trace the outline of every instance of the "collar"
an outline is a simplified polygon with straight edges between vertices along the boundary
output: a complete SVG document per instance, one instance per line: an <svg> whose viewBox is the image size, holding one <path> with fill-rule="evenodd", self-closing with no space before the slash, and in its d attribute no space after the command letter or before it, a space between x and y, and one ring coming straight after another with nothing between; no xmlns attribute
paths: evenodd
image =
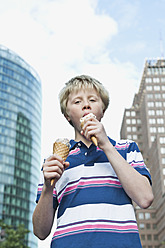
<svg viewBox="0 0 165 248"><path fill-rule="evenodd" d="M72 139L70 141L70 146L71 144L70 150L74 149L76 145L77 147L78 143L80 143L84 145L85 144L81 141L78 141L78 142ZM116 141L112 139L109 137L108 138L109 140L114 147L116 145Z"/></svg>

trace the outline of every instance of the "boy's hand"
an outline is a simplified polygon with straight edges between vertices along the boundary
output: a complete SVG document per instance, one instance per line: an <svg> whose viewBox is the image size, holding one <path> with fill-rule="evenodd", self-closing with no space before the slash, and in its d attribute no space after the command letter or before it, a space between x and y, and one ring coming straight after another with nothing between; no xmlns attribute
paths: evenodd
<svg viewBox="0 0 165 248"><path fill-rule="evenodd" d="M66 168L69 167L69 162L64 162L62 158L59 156L55 154L54 154L45 160L45 161L43 165L43 172L45 181L45 185L49 187L51 186L51 179L55 179L53 186L54 188L55 183L59 180L63 173Z"/></svg>
<svg viewBox="0 0 165 248"><path fill-rule="evenodd" d="M85 136L86 139L90 140L91 135L96 137L98 141L98 145L102 150L104 146L105 146L108 141L109 144L109 140L106 134L103 124L96 119L97 118L92 117L85 119L84 125L82 129L81 134Z"/></svg>

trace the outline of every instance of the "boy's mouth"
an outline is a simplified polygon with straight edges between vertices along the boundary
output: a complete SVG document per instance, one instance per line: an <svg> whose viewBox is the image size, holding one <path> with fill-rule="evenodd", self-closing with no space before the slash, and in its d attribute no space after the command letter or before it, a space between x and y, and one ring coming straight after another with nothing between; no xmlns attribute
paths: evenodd
<svg viewBox="0 0 165 248"><path fill-rule="evenodd" d="M85 114L81 117L83 117L89 114L89 111L88 113L83 113Z"/></svg>

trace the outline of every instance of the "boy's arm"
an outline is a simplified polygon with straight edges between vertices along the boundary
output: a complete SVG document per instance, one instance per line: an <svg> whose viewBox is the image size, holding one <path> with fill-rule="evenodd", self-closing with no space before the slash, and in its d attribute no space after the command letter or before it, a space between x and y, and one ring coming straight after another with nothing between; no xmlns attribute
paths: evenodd
<svg viewBox="0 0 165 248"><path fill-rule="evenodd" d="M148 208L151 204L153 200L153 195L151 186L149 181L147 177L142 175L131 166L118 152L108 140L107 144L104 145L103 149L107 157L116 173L119 180L122 185L122 186L128 195L136 204L142 208Z"/></svg>
<svg viewBox="0 0 165 248"><path fill-rule="evenodd" d="M53 207L53 192L52 187L47 188L44 184L40 199L34 211L33 216L33 230L34 234L40 239L43 240L50 234L54 219L55 211L55 210Z"/></svg>
<svg viewBox="0 0 165 248"><path fill-rule="evenodd" d="M44 183L41 195L38 203L34 211L33 216L33 231L36 236L40 239L42 240L44 239L50 234L54 219L55 211L53 207L53 190L56 183L62 175L64 171L65 168L69 166L69 163L62 160L62 158L55 154L53 155L47 159L43 165ZM53 185L51 187L51 179L54 178L55 180Z"/></svg>
<svg viewBox="0 0 165 248"><path fill-rule="evenodd" d="M87 121L86 122L81 133L89 140L92 135L96 137L98 141L98 145L105 153L117 176L125 191L131 199L137 203L141 208L146 208L150 206L153 200L153 195L151 186L149 181L148 178L142 175L138 172L118 153L109 140L106 134L103 124L96 119L92 119Z"/></svg>

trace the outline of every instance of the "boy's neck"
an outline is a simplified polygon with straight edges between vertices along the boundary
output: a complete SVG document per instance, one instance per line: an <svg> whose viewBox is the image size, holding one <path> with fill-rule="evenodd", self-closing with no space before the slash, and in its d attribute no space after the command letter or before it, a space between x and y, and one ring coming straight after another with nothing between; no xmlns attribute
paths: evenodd
<svg viewBox="0 0 165 248"><path fill-rule="evenodd" d="M78 132L75 132L75 140L76 142L81 141L89 148L92 143L92 142L88 140L82 135Z"/></svg>

